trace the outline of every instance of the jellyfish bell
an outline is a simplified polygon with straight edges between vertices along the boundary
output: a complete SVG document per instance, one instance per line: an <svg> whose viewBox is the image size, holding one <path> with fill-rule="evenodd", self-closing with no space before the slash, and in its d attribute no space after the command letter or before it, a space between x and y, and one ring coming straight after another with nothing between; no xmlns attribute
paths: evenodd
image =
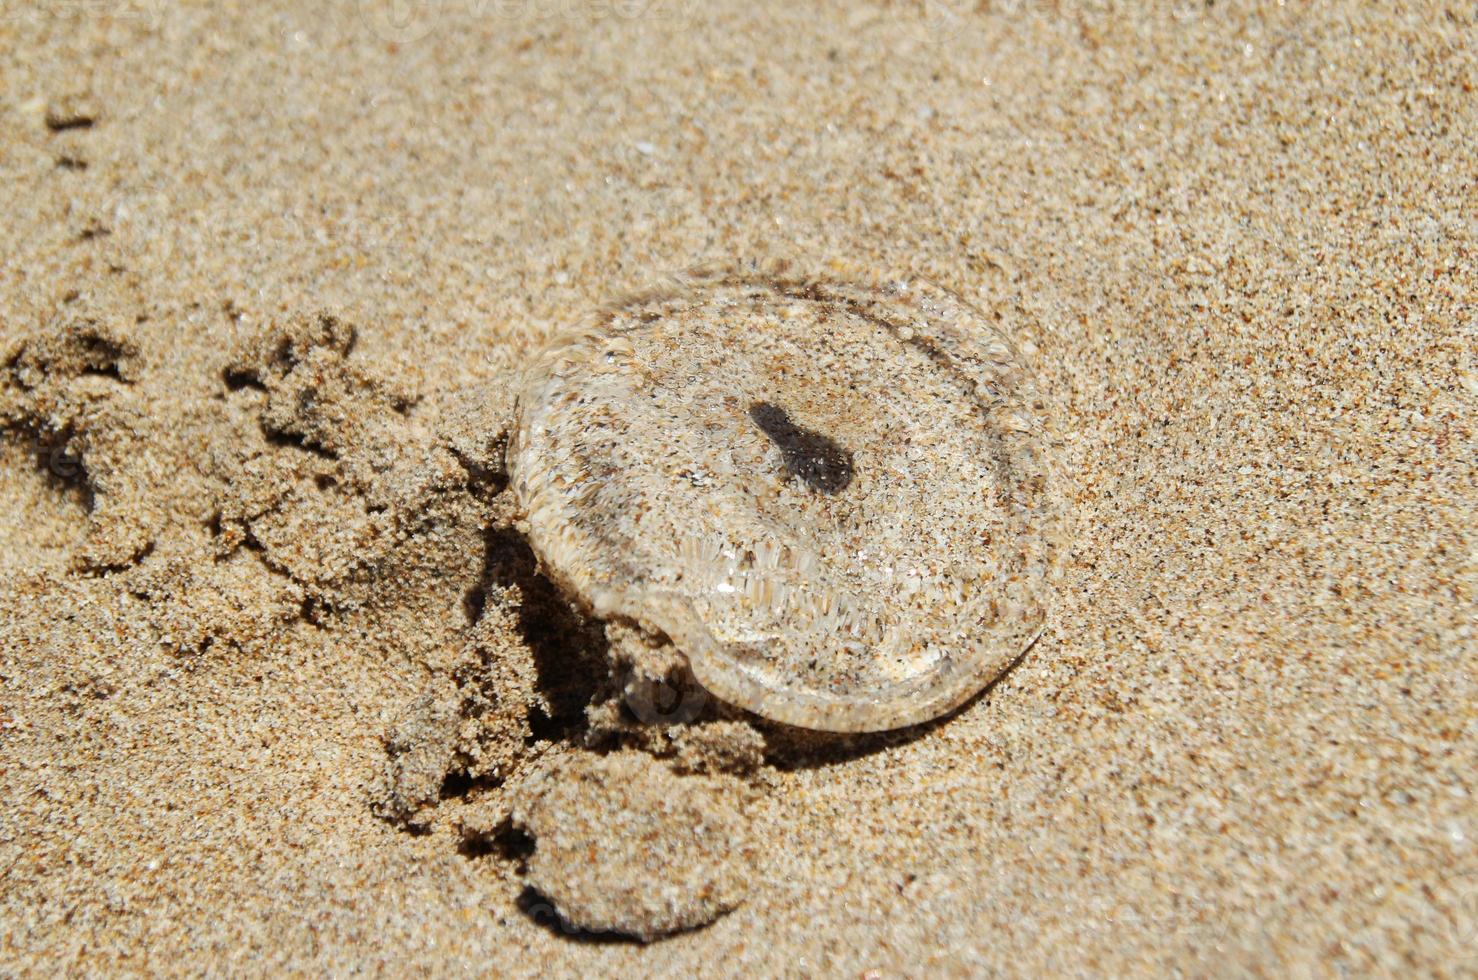
<svg viewBox="0 0 1478 980"><path fill-rule="evenodd" d="M1033 642L1045 624L1059 548L1060 517L1052 480L1050 412L1013 350L974 310L948 292L921 282L856 283L811 276L713 272L692 275L606 310L576 331L557 340L536 360L520 396L507 462L533 547L560 588L600 618L623 618L668 638L685 656L696 680L717 696L768 719L807 728L847 732L883 730L922 722L949 712L1000 675Z"/></svg>

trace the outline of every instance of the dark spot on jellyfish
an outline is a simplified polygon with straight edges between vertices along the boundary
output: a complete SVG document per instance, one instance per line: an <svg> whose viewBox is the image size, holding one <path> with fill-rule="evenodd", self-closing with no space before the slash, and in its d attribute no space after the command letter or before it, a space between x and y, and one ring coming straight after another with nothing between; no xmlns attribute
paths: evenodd
<svg viewBox="0 0 1478 980"><path fill-rule="evenodd" d="M832 438L795 424L784 409L767 402L756 402L749 407L749 416L754 423L782 452L787 473L819 492L833 494L845 489L853 478L854 466L852 453L838 445Z"/></svg>

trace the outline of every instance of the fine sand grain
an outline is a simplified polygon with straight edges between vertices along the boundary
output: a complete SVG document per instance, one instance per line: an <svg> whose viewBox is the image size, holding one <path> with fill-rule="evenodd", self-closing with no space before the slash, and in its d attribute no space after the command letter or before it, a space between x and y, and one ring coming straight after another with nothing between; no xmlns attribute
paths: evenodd
<svg viewBox="0 0 1478 980"><path fill-rule="evenodd" d="M161 4L151 0L0 5L0 975L322 971L493 975L1470 972L1478 968L1478 636L1478 13L1471 5L966 3L410 2ZM539 568L503 469L514 392L543 340L676 270L792 262L933 282L968 301L1012 345L1061 419L1055 462L1068 540L1043 636L998 682L943 720L887 734L822 736L762 721L695 690L680 653L628 623L586 620Z"/></svg>

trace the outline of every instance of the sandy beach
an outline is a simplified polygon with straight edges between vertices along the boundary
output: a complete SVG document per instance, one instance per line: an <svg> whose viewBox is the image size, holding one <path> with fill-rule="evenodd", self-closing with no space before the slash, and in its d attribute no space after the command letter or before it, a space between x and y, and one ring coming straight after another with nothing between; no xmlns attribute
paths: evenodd
<svg viewBox="0 0 1478 980"><path fill-rule="evenodd" d="M822 4L443 0L168 5L152 0L0 3L0 976L200 974L933 976L938 975L1466 975L1478 960L1478 12L1471 4L876 2ZM1051 407L1053 485L1065 527L1050 612L1032 647L980 695L926 724L873 734L807 733L679 685L684 658L624 622L593 619L541 565L505 464L517 390L546 340L668 276L698 268L818 270L841 281L927 282L967 304L1008 343Z"/></svg>

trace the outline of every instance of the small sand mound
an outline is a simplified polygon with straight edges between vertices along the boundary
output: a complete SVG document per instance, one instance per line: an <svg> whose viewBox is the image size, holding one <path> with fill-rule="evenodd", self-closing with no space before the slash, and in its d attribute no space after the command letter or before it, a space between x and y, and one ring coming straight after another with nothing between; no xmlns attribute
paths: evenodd
<svg viewBox="0 0 1478 980"><path fill-rule="evenodd" d="M540 770L521 787L514 802L513 822L533 837L536 846L529 860L529 883L569 925L592 932L622 934L646 940L706 924L737 905L744 895L750 845L735 801L741 799L742 783L727 777L680 776L643 753L619 752L605 756L581 755L556 768Z"/></svg>
<svg viewBox="0 0 1478 980"><path fill-rule="evenodd" d="M88 295L62 307L50 321L13 344L4 354L0 383L0 427L35 438L53 474L86 490L89 512L85 541L74 562L81 568L92 570L123 567L135 562L152 547L161 518L158 487L167 471L153 443L148 401L133 388L139 377L139 351L112 297Z"/></svg>

